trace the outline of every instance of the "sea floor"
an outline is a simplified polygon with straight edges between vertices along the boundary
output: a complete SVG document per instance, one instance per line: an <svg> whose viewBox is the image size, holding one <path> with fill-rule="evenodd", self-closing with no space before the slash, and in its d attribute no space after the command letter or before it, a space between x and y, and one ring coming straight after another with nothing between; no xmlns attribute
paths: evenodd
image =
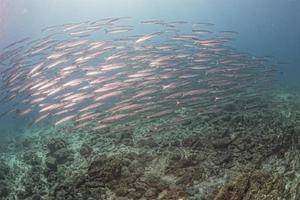
<svg viewBox="0 0 300 200"><path fill-rule="evenodd" d="M257 99L256 107L251 107L251 112L239 111L247 102L239 101L235 102L222 112L196 116L185 116L183 120L172 123L167 123L163 120L156 120L149 123L107 128L96 131L87 128L74 130L71 125L58 128L41 125L27 129L17 136L10 135L5 137L0 144L0 199L7 200L27 199L37 200L41 199L50 200L180 200L270 200L278 199L283 200L300 200L300 94L296 92L283 90L277 90L267 97Z"/></svg>

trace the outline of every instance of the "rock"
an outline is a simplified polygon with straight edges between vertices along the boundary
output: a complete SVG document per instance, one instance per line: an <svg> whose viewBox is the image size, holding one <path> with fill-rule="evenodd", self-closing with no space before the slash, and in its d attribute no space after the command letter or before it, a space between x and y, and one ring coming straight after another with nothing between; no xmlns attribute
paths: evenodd
<svg viewBox="0 0 300 200"><path fill-rule="evenodd" d="M127 130L123 130L121 134L120 134L118 139L120 143L121 142L124 140L128 139L132 139L132 130L130 129L125 129Z"/></svg>
<svg viewBox="0 0 300 200"><path fill-rule="evenodd" d="M236 111L238 109L237 105L232 103L227 103L229 104L226 104L223 108L225 111L232 112Z"/></svg>
<svg viewBox="0 0 300 200"><path fill-rule="evenodd" d="M125 196L129 193L128 192L127 188L123 187L119 187L121 188L117 188L115 192L117 196Z"/></svg>
<svg viewBox="0 0 300 200"><path fill-rule="evenodd" d="M26 151L23 155L22 160L23 158L24 162L28 164L33 166L36 165L40 165L42 161L40 157L37 156L35 152L31 151Z"/></svg>
<svg viewBox="0 0 300 200"><path fill-rule="evenodd" d="M123 166L121 170L122 172L122 177L126 178L131 176L131 174L129 168L127 166Z"/></svg>
<svg viewBox="0 0 300 200"><path fill-rule="evenodd" d="M216 165L220 165L225 164L231 161L232 160L232 156L231 152L227 151L226 152L222 152L218 153L216 157L213 161Z"/></svg>
<svg viewBox="0 0 300 200"><path fill-rule="evenodd" d="M240 115L236 115L232 117L231 122L235 124L236 124L240 123L244 121L244 116L239 114Z"/></svg>
<svg viewBox="0 0 300 200"><path fill-rule="evenodd" d="M66 147L66 143L63 139L59 138L51 138L48 142L47 146L50 152L50 153L54 153L54 152L58 151L58 150L63 148Z"/></svg>
<svg viewBox="0 0 300 200"><path fill-rule="evenodd" d="M127 196L128 196L129 199L136 199L134 200L139 199L142 197L142 194L136 191L133 191L129 192Z"/></svg>
<svg viewBox="0 0 300 200"><path fill-rule="evenodd" d="M199 161L197 162L201 162L207 159L206 158L205 152L199 152L196 156L195 160Z"/></svg>
<svg viewBox="0 0 300 200"><path fill-rule="evenodd" d="M31 146L31 142L33 142L28 138L24 139L22 142L22 146L26 148L30 147Z"/></svg>
<svg viewBox="0 0 300 200"><path fill-rule="evenodd" d="M32 200L41 200L42 198L39 194L35 194L32 196Z"/></svg>
<svg viewBox="0 0 300 200"><path fill-rule="evenodd" d="M163 190L168 188L168 184L163 180L159 177L151 174L149 174L145 177L143 177L141 178L141 182L143 182L147 184L147 186L154 188L156 188L159 192L163 191Z"/></svg>
<svg viewBox="0 0 300 200"><path fill-rule="evenodd" d="M80 155L85 158L89 157L91 154L93 150L90 146L84 143L84 145L83 143L80 149Z"/></svg>
<svg viewBox="0 0 300 200"><path fill-rule="evenodd" d="M72 160L72 155L71 151L66 148L62 148L53 153L53 157L56 158L58 164L63 164L68 161Z"/></svg>
<svg viewBox="0 0 300 200"><path fill-rule="evenodd" d="M101 182L94 181L90 181L86 183L85 186L89 188L97 188L102 187L105 185Z"/></svg>
<svg viewBox="0 0 300 200"><path fill-rule="evenodd" d="M180 152L178 151L177 151L173 152L174 153L170 156L170 160L174 161L177 162L175 161L180 161L182 158L182 156Z"/></svg>
<svg viewBox="0 0 300 200"><path fill-rule="evenodd" d="M57 169L57 162L56 158L52 157L53 156L48 156L45 162L46 165L50 171L56 171Z"/></svg>
<svg viewBox="0 0 300 200"><path fill-rule="evenodd" d="M212 141L212 144L214 148L219 149L227 148L231 141L230 138L225 137L227 138L214 139L216 140Z"/></svg>
<svg viewBox="0 0 300 200"><path fill-rule="evenodd" d="M63 190L59 190L56 194L56 199L60 200L61 199L62 200L67 198L65 198L67 193L66 191L62 189Z"/></svg>
<svg viewBox="0 0 300 200"><path fill-rule="evenodd" d="M129 198L125 197L118 197L118 200L131 200Z"/></svg>
<svg viewBox="0 0 300 200"><path fill-rule="evenodd" d="M162 200L188 200L187 196L188 196L185 192L180 189L178 189L174 188L174 189L169 190L165 192L162 197L158 199Z"/></svg>
<svg viewBox="0 0 300 200"><path fill-rule="evenodd" d="M282 199L286 199L285 188L286 184L283 177L275 176L259 170L250 173L246 173L241 175L234 180L224 185L219 191L214 200L234 200L239 199L243 200L262 199L267 200Z"/></svg>
<svg viewBox="0 0 300 200"><path fill-rule="evenodd" d="M159 146L153 138L150 138L146 139L141 139L138 144L139 147L147 147L154 148Z"/></svg>
<svg viewBox="0 0 300 200"><path fill-rule="evenodd" d="M105 183L107 182L118 181L121 177L122 161L118 159L110 158L112 159L108 158L109 159L103 158L105 159L99 159L93 162L90 166L88 171L88 175L92 178Z"/></svg>
<svg viewBox="0 0 300 200"><path fill-rule="evenodd" d="M226 115L222 117L219 119L225 121L223 122L228 122L232 119L231 115Z"/></svg>
<svg viewBox="0 0 300 200"><path fill-rule="evenodd" d="M8 196L10 192L9 188L6 183L6 182L2 180L1 182L0 180L0 197L7 197Z"/></svg>
<svg viewBox="0 0 300 200"><path fill-rule="evenodd" d="M200 149L199 150L205 147L205 143L206 143L205 141L201 140L202 139L196 136L192 136L187 138L186 138L182 140L182 144L184 148L185 147L196 149Z"/></svg>
<svg viewBox="0 0 300 200"><path fill-rule="evenodd" d="M40 180L40 176L39 175L41 174L38 173L34 173L36 174L33 174L31 178L33 182L38 183Z"/></svg>
<svg viewBox="0 0 300 200"><path fill-rule="evenodd" d="M180 124L183 126L187 126L192 124L192 120L188 119L186 120L185 120Z"/></svg>
<svg viewBox="0 0 300 200"><path fill-rule="evenodd" d="M0 180L6 179L5 178L9 172L10 170L9 166L7 166L4 162L0 162Z"/></svg>
<svg viewBox="0 0 300 200"><path fill-rule="evenodd" d="M151 188L147 190L144 194L145 197L148 198L152 198L157 196L158 194L158 192L156 188Z"/></svg>
<svg viewBox="0 0 300 200"><path fill-rule="evenodd" d="M190 196L194 196L199 192L199 188L195 187L190 187L186 189L186 193Z"/></svg>
<svg viewBox="0 0 300 200"><path fill-rule="evenodd" d="M143 163L138 162L138 160L133 160L129 165L128 167L130 171L130 172L139 171L143 172L144 168L142 164Z"/></svg>
<svg viewBox="0 0 300 200"><path fill-rule="evenodd" d="M26 191L22 190L18 190L16 191L17 197L16 199L26 199L27 195Z"/></svg>
<svg viewBox="0 0 300 200"><path fill-rule="evenodd" d="M147 190L147 185L145 184L136 183L134 186L137 193L138 192L142 194L144 194Z"/></svg>
<svg viewBox="0 0 300 200"><path fill-rule="evenodd" d="M196 180L200 180L202 179L204 175L203 175L204 173L201 168L195 168L193 169L189 168L185 170L178 171L179 174L180 172L180 177L176 182L177 185L188 185L192 184L192 182Z"/></svg>

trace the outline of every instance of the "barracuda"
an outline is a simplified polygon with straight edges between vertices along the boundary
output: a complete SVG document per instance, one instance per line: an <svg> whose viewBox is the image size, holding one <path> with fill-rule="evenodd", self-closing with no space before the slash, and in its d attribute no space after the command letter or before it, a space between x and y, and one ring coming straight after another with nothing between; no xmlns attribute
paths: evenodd
<svg viewBox="0 0 300 200"><path fill-rule="evenodd" d="M199 109L204 113L213 113L234 100L234 96L243 96L249 98L254 98L269 87L265 87L273 80L276 70L276 66L268 64L265 57L259 58L240 52L228 46L227 42L238 33L231 31L222 31L215 34L209 27L214 24L202 23L191 24L181 21L144 20L140 25L155 28L156 32L149 33L130 25L119 25L126 17L115 17L93 21L64 24L43 29L43 38L35 40L25 38L5 47L0 55L0 61L6 68L1 71L1 108L8 111L1 112L0 117L10 117L14 115L20 117L34 113L33 125L42 121L50 122L56 126L64 125L67 121L75 120L75 127L82 128L93 125L93 129L97 130L117 124L134 124L133 121L149 121L165 119L171 121L181 116L178 110L187 109L190 116L198 115ZM179 31L184 24L191 25L183 32ZM250 87L254 94L247 92ZM252 105L247 110L257 107ZM13 109L9 109L11 105L15 105Z"/></svg>

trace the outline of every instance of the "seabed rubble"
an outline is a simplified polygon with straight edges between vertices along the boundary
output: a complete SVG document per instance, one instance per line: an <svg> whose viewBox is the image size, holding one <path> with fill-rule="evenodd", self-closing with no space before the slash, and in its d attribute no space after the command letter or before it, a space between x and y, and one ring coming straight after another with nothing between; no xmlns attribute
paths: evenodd
<svg viewBox="0 0 300 200"><path fill-rule="evenodd" d="M273 98L261 98L257 99L260 109L253 108L250 112L238 112L240 106L244 106L243 100L226 107L222 113L212 113L192 117L188 116L182 110L182 120L172 124L166 124L167 119L155 120L147 124L128 124L96 130L88 129L73 129L72 124L55 128L44 125L36 126L28 129L18 136L7 137L6 141L0 144L0 199L7 200L19 199L34 200L44 199L51 200L68 200L81 199L96 200L100 199L107 200L251 200L255 199L264 200L300 200L300 113L299 105L300 95L294 94L285 96L274 93Z"/></svg>

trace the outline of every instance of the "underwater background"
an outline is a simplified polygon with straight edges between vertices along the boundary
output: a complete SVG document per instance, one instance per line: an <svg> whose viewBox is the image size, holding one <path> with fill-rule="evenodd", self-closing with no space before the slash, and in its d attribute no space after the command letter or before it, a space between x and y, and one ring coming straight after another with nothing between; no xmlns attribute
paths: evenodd
<svg viewBox="0 0 300 200"><path fill-rule="evenodd" d="M18 1L0 0L0 102L0 199L56 199L179 200L289 199L300 200L300 86L300 20L300 2L295 0L244 0L208 0L113 0L109 1L95 0L22 0Z"/></svg>
<svg viewBox="0 0 300 200"><path fill-rule="evenodd" d="M98 19L109 17L127 16L132 17L135 21L151 19L178 20L185 20L191 22L197 22L201 21L214 23L219 30L233 30L240 33L234 40L233 45L243 51L262 56L266 55L275 57L277 62L288 62L288 66L293 68L288 70L288 74L286 80L294 81L298 80L295 71L299 62L299 37L300 33L299 10L299 2L295 0L280 1L263 0L244 1L230 0L222 1L188 0L184 2L177 0L172 1L168 0L164 1L129 0L98 1L96 0L83 1L79 0L71 1L47 0L43 1L36 1L32 0L26 1L22 0L17 2L7 1L1 1L3 9L1 24L1 48L18 39L30 36L35 36L39 35L41 29L47 26Z"/></svg>

